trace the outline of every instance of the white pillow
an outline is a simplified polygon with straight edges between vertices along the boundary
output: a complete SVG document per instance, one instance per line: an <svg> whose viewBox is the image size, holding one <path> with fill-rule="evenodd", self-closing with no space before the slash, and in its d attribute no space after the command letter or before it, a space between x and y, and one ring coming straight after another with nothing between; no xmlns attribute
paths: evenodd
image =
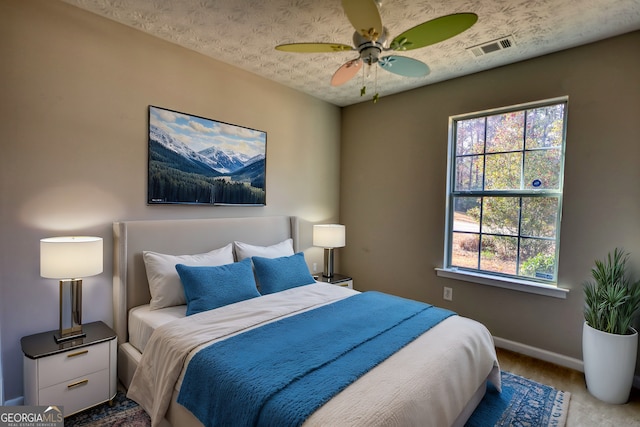
<svg viewBox="0 0 640 427"><path fill-rule="evenodd" d="M189 266L219 266L232 263L234 262L233 253L233 246L231 243L226 246L206 253L190 255L170 255L147 251L143 251L143 255L151 297L150 306L151 310L186 304L186 299L182 283L175 267L178 264L183 264Z"/></svg>
<svg viewBox="0 0 640 427"><path fill-rule="evenodd" d="M275 258L294 255L293 244L293 239L289 238L279 243L269 246L258 246L236 241L234 243L237 260L241 261L246 258L250 258L256 256L267 258Z"/></svg>

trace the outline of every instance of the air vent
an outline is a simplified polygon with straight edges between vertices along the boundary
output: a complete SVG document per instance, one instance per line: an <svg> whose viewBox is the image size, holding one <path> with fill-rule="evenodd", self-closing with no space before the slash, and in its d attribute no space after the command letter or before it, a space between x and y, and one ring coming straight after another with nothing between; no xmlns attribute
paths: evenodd
<svg viewBox="0 0 640 427"><path fill-rule="evenodd" d="M468 51L475 57L479 57L494 52L510 48L515 46L515 42L514 38L511 34L510 36L505 37L494 40L478 45L467 48Z"/></svg>

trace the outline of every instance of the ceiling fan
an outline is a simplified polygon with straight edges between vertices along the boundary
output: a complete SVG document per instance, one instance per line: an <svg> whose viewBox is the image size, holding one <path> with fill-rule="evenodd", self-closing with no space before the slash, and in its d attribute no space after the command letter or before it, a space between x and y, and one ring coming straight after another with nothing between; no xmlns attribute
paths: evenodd
<svg viewBox="0 0 640 427"><path fill-rule="evenodd" d="M383 51L407 51L435 44L462 33L476 23L478 16L473 13L455 13L424 22L402 33L389 42L389 31L383 26L379 10L381 0L342 0L342 5L348 19L356 30L353 36L353 46L339 43L293 43L277 45L275 49L287 52L310 53L358 51L360 56L345 63L332 75L331 86L339 86L351 80L365 64L371 66L377 63L384 70L406 77L422 77L428 75L430 71L428 65L421 61L406 56L394 55L380 56ZM361 90L361 97L367 92L364 84ZM373 101L377 103L378 93L373 96Z"/></svg>

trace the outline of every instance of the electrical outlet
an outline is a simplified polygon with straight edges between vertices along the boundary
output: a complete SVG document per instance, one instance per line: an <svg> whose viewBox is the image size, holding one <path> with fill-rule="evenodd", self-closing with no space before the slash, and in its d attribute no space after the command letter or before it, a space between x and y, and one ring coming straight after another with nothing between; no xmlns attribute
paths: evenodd
<svg viewBox="0 0 640 427"><path fill-rule="evenodd" d="M317 271L317 264L315 261L313 264L313 272L316 273Z"/></svg>
<svg viewBox="0 0 640 427"><path fill-rule="evenodd" d="M448 301L452 301L453 297L453 292L452 288L448 287L444 287L443 298L443 299Z"/></svg>

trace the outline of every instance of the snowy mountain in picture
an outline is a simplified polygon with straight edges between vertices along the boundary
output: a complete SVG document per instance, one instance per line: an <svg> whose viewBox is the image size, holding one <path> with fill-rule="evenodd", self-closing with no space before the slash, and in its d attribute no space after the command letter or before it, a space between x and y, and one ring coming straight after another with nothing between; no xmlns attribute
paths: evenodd
<svg viewBox="0 0 640 427"><path fill-rule="evenodd" d="M165 148L186 159L187 161L205 165L214 170L216 169L214 164L211 160L189 148L187 145L175 139L171 136L154 125L151 124L149 134L150 140L159 144Z"/></svg>
<svg viewBox="0 0 640 427"><path fill-rule="evenodd" d="M260 155L252 157L247 156L241 153L223 151L215 147L209 147L209 148L199 151L199 154L207 158L215 165L214 168L220 172L225 173L232 173L248 165L264 158L264 156Z"/></svg>
<svg viewBox="0 0 640 427"><path fill-rule="evenodd" d="M240 153L223 151L215 147L210 147L198 152L194 151L185 144L177 140L156 126L150 125L150 141L154 141L169 150L191 162L205 165L209 167L220 174L230 174L255 162L264 159L264 155L259 155L252 157L247 156Z"/></svg>

